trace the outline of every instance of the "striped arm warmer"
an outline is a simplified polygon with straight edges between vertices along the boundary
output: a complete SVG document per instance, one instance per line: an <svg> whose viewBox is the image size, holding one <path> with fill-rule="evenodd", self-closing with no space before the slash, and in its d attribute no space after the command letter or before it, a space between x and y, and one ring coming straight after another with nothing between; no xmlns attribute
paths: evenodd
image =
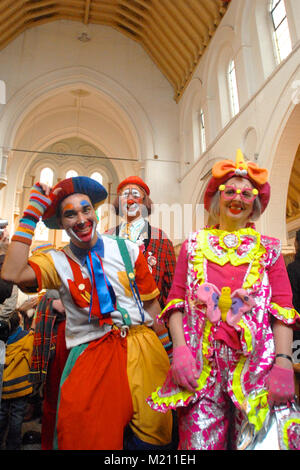
<svg viewBox="0 0 300 470"><path fill-rule="evenodd" d="M49 198L43 194L43 190L39 183L36 183L31 190L29 200L29 204L25 210L22 217L19 222L18 228L12 238L12 241L17 241L29 245L31 245L35 229L38 222L51 202L50 198Z"/></svg>

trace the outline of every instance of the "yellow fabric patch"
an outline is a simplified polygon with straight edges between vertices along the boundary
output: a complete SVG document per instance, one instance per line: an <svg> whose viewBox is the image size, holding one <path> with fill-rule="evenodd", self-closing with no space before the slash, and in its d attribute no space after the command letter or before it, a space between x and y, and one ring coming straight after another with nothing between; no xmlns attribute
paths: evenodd
<svg viewBox="0 0 300 470"><path fill-rule="evenodd" d="M117 276L118 274L118 279L121 285L123 286L126 297L131 297L133 296L131 288L129 282L128 276L126 271L118 271ZM156 298L159 294L159 291L157 287L153 292L146 294L141 294L140 292L140 297L142 301L152 300ZM134 270L134 273L136 273L136 270Z"/></svg>
<svg viewBox="0 0 300 470"><path fill-rule="evenodd" d="M166 312L172 307L176 308L176 305L182 304L185 301L182 299L174 299L170 301L160 313L159 316L160 319L164 314Z"/></svg>
<svg viewBox="0 0 300 470"><path fill-rule="evenodd" d="M41 276L41 284L42 282L41 289L54 289L58 290L61 285L61 281L58 275L52 258L50 254L46 253L38 252L30 257L28 260L36 264L39 268Z"/></svg>
<svg viewBox="0 0 300 470"><path fill-rule="evenodd" d="M15 343L7 345L6 352L6 360L3 375L3 380L2 399L11 399L28 395L32 393L32 384L29 380L29 376L32 352L33 348L34 334L31 332Z"/></svg>
<svg viewBox="0 0 300 470"><path fill-rule="evenodd" d="M278 318L280 318L283 320L289 321L290 320L294 320L296 317L299 321L300 319L300 315L295 309L291 308L286 308L282 307L277 304L273 302L271 302L271 304L272 308L276 310Z"/></svg>
<svg viewBox="0 0 300 470"><path fill-rule="evenodd" d="M268 391L263 391L257 395L253 398L249 397L248 402L250 406L250 410L248 413L248 419L250 423L254 425L256 433L262 428L262 427L267 415L269 411L268 398Z"/></svg>
<svg viewBox="0 0 300 470"><path fill-rule="evenodd" d="M131 428L138 438L145 442L156 445L165 445L171 442L172 434L172 414L170 410L165 414L154 411L150 407L146 402L146 398L151 395L154 389L163 385L170 366L168 356L157 336L152 329L142 325L142 326L130 327L127 339L128 350L127 357L127 369L129 385L132 395L133 411L133 417L130 423Z"/></svg>
<svg viewBox="0 0 300 470"><path fill-rule="evenodd" d="M133 294L132 293L130 286L129 280L126 271L118 271L117 276L118 274L118 279L120 283L123 287L125 292L125 295L128 297L132 297Z"/></svg>

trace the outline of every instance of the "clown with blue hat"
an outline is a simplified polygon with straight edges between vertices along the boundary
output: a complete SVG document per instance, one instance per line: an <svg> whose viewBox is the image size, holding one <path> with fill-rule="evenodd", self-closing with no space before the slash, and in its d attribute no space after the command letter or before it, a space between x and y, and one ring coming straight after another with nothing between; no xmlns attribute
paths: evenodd
<svg viewBox="0 0 300 470"><path fill-rule="evenodd" d="M79 176L62 180L52 188L36 182L30 193L29 201L13 237L2 273L3 277L12 281L25 291L38 292L44 289L57 289L66 312L66 346L70 350L61 381L54 448L58 449L79 450L123 449L124 430L128 429L125 449L163 449L171 442L172 424L172 413L162 415L154 412L146 403L146 398L152 389L162 384L166 376L169 364L168 357L158 337L161 328L157 323L156 317L160 310L157 298L159 292L143 255L135 243L108 235L100 235L97 231L98 218L95 211L107 198L107 190L94 179ZM70 243L61 249L38 250L29 256L30 249L36 225L41 218L49 229L64 229L70 237Z"/></svg>

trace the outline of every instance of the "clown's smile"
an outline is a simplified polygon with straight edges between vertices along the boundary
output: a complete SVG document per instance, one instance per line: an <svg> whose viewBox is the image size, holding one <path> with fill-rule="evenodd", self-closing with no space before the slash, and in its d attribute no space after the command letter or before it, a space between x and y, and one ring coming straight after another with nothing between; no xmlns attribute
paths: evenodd
<svg viewBox="0 0 300 470"><path fill-rule="evenodd" d="M231 214L236 215L240 214L244 209L241 204L240 204L233 203L228 206L228 207Z"/></svg>
<svg viewBox="0 0 300 470"><path fill-rule="evenodd" d="M85 242L89 241L92 237L92 236L94 225L93 221L87 221L83 223L80 223L76 225L72 229L74 233L81 241Z"/></svg>
<svg viewBox="0 0 300 470"><path fill-rule="evenodd" d="M138 203L132 202L134 203L127 203L126 208L127 214L132 217L133 216L137 215L137 214L139 211L140 207Z"/></svg>

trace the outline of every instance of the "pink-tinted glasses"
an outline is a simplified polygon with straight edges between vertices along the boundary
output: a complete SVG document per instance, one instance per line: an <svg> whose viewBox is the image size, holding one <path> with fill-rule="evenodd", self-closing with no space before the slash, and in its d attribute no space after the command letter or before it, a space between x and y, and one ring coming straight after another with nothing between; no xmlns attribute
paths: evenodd
<svg viewBox="0 0 300 470"><path fill-rule="evenodd" d="M255 188L248 188L238 189L233 186L229 185L225 185L223 184L219 186L219 191L222 193L225 200L232 200L236 198L238 193L239 194L242 200L247 203L254 201L258 194L258 190Z"/></svg>

